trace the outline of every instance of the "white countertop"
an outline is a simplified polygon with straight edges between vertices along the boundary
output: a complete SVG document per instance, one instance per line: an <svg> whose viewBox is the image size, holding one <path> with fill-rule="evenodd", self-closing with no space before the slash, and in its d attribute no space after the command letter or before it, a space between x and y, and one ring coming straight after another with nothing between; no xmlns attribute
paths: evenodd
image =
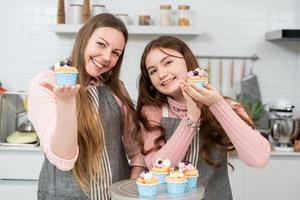
<svg viewBox="0 0 300 200"><path fill-rule="evenodd" d="M1 146L0 144L0 151L39 151L37 152L42 151L40 146L25 147L17 146Z"/></svg>

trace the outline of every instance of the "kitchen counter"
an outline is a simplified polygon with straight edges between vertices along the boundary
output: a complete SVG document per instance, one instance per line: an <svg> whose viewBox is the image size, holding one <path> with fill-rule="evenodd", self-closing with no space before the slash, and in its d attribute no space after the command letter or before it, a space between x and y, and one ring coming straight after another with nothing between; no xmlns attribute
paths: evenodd
<svg viewBox="0 0 300 200"><path fill-rule="evenodd" d="M32 152L38 151L42 151L40 146L32 146L28 147L24 146L1 146L0 144L0 151L34 151Z"/></svg>

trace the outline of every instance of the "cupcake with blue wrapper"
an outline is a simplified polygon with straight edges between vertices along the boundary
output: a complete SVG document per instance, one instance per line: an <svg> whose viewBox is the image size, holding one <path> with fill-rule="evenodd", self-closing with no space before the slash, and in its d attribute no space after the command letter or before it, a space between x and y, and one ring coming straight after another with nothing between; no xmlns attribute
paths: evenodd
<svg viewBox="0 0 300 200"><path fill-rule="evenodd" d="M184 194L187 190L187 179L184 174L179 168L177 165L174 169L174 171L170 172L170 174L165 178L167 191L170 194L178 195L180 194Z"/></svg>
<svg viewBox="0 0 300 200"><path fill-rule="evenodd" d="M202 69L197 68L197 69L193 71L189 71L187 74L187 81L190 83L196 84L199 87L203 87L206 82L208 82L207 75L207 73Z"/></svg>
<svg viewBox="0 0 300 200"><path fill-rule="evenodd" d="M161 184L165 184L165 177L169 175L170 171L172 171L171 165L171 161L169 159L165 159L163 160L159 158L160 159L157 159L152 169L151 170L154 176L156 176L159 180Z"/></svg>
<svg viewBox="0 0 300 200"><path fill-rule="evenodd" d="M153 176L152 172L150 172L147 170L145 170L145 171L141 173L139 178L138 178L136 182L138 190L139 195L143 197L153 197L157 195L158 194L159 182L158 178L154 176Z"/></svg>
<svg viewBox="0 0 300 200"><path fill-rule="evenodd" d="M77 79L78 71L76 67L72 66L71 62L69 60L65 60L60 62L59 62L54 66L54 70L55 76L56 84L60 86L67 85L71 85L75 86L77 82Z"/></svg>
<svg viewBox="0 0 300 200"><path fill-rule="evenodd" d="M199 173L197 169L188 161L183 161L178 164L179 171L180 169L183 172L187 179L187 188L190 189L197 187L197 183L199 175Z"/></svg>

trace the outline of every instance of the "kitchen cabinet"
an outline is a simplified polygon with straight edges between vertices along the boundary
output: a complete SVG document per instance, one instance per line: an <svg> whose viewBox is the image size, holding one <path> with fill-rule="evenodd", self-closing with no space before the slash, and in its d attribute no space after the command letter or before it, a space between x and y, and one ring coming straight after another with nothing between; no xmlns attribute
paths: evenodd
<svg viewBox="0 0 300 200"><path fill-rule="evenodd" d="M234 170L233 173L229 166L229 174L233 195L233 199L244 200L280 200L284 199L293 200L298 200L300 196L299 183L300 178L299 174L300 164L300 153L292 152L272 152L270 160L268 165L261 169L252 168L243 163L237 156L230 156L230 163L234 165Z"/></svg>
<svg viewBox="0 0 300 200"><path fill-rule="evenodd" d="M39 174L44 158L44 156L40 148L41 147L12 147L0 146L0 199L6 200L18 200L22 199L27 200L32 200L37 199L37 190Z"/></svg>
<svg viewBox="0 0 300 200"><path fill-rule="evenodd" d="M126 26L130 35L178 35L193 36L197 36L202 34L199 27L189 27L169 26L140 26L128 25ZM79 29L80 29L82 25L62 24L54 24L49 27L50 31L60 34L64 33L73 34L77 33Z"/></svg>

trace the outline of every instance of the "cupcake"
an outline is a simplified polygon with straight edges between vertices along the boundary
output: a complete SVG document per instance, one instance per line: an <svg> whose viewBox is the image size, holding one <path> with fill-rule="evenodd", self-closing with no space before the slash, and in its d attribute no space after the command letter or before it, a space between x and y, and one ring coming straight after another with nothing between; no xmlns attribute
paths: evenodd
<svg viewBox="0 0 300 200"><path fill-rule="evenodd" d="M174 171L170 172L170 175L165 178L167 191L169 194L173 194L177 195L185 193L187 188L187 179L182 171L177 167L176 168L175 166Z"/></svg>
<svg viewBox="0 0 300 200"><path fill-rule="evenodd" d="M71 62L68 60L64 60L66 61L59 62L54 66L54 70L55 76L56 84L60 86L67 85L76 85L78 72L77 68L73 66L71 66Z"/></svg>
<svg viewBox="0 0 300 200"><path fill-rule="evenodd" d="M152 197L157 195L159 186L159 181L157 177L153 176L153 174L152 173L148 171L145 171L141 173L139 178L138 178L136 182L138 190L139 195L143 197Z"/></svg>
<svg viewBox="0 0 300 200"><path fill-rule="evenodd" d="M187 185L188 189L191 189L197 187L197 182L199 174L198 170L188 161L183 161L185 162L180 162L178 165L179 168L184 174L187 178Z"/></svg>
<svg viewBox="0 0 300 200"><path fill-rule="evenodd" d="M188 72L187 75L187 80L189 83L193 83L195 84L199 87L203 87L206 82L208 82L208 80L206 76L206 72L204 70L200 70L198 67L196 70Z"/></svg>
<svg viewBox="0 0 300 200"><path fill-rule="evenodd" d="M169 159L167 159L163 160L159 158L160 159L157 159L154 166L151 170L154 176L158 177L159 180L161 184L165 184L165 177L170 174L168 173L172 170L171 167L171 163Z"/></svg>

